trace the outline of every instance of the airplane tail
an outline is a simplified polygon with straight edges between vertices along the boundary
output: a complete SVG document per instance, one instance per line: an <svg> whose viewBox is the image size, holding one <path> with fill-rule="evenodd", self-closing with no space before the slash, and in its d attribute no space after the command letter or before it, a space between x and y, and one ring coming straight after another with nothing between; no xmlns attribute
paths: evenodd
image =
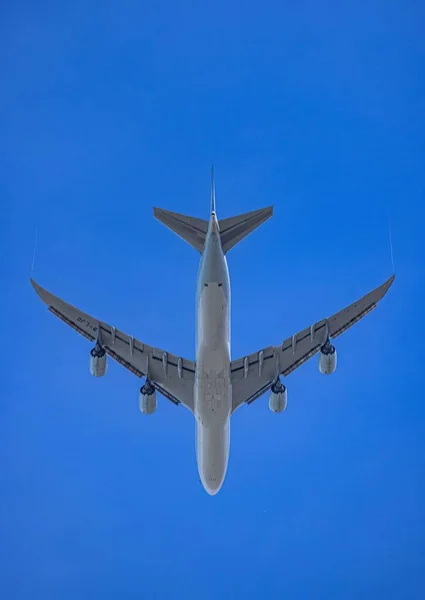
<svg viewBox="0 0 425 600"><path fill-rule="evenodd" d="M211 191L210 210L211 214L215 214L216 210L215 192L214 175L214 169L212 166L211 171Z"/></svg>
<svg viewBox="0 0 425 600"><path fill-rule="evenodd" d="M222 247L225 254L233 247L273 215L273 206L231 217L224 219L218 221ZM208 221L176 213L158 208L154 208L154 216L166 226L202 254L205 244L205 240L208 229Z"/></svg>
<svg viewBox="0 0 425 600"><path fill-rule="evenodd" d="M154 208L154 216L166 226L202 254L204 248L206 235L208 230L208 221L176 213L158 208Z"/></svg>
<svg viewBox="0 0 425 600"><path fill-rule="evenodd" d="M218 221L222 247L225 254L234 246L260 225L270 218L273 213L273 206L261 209ZM201 253L204 249L206 236L208 231L209 222L205 220L199 219L158 208L154 208L154 216L165 225ZM211 187L210 210L211 215L215 215L216 207L214 177L214 172L212 167L211 174Z"/></svg>
<svg viewBox="0 0 425 600"><path fill-rule="evenodd" d="M224 253L226 253L238 243L273 215L273 206L269 207L253 211L225 219L219 220L219 225L221 242Z"/></svg>

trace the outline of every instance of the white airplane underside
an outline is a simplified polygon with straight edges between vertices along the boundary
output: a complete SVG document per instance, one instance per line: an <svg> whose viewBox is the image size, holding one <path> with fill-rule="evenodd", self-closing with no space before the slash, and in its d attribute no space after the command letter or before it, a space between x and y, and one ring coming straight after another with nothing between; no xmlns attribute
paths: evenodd
<svg viewBox="0 0 425 600"><path fill-rule="evenodd" d="M175 404L185 406L195 417L196 455L200 479L207 492L213 496L219 491L225 478L229 458L230 438L230 416L242 405L251 403L270 390L269 409L277 413L283 412L287 404L287 389L281 380L314 355L319 354L319 371L325 375L335 372L337 355L331 341L344 332L374 309L389 289L395 276L338 313L317 322L284 340L280 345L267 347L235 360L231 360L230 345L230 283L226 255L231 248L272 215L272 206L220 221L216 217L214 184L212 183L210 217L208 221L190 217L155 208L153 215L201 253L201 260L197 284L196 321L196 360L192 361L146 344L114 327L86 314L47 291L31 279L33 287L50 311L79 333L94 343L90 356L90 370L93 376L105 376L108 355L144 381L139 393L139 408L145 414L154 414L157 404L157 392Z"/></svg>

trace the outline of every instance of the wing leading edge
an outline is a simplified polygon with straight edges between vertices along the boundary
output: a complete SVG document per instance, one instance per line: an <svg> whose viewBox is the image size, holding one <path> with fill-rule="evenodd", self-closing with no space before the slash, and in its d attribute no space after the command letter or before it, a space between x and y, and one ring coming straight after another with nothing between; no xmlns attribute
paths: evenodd
<svg viewBox="0 0 425 600"><path fill-rule="evenodd" d="M143 343L137 339L83 312L50 293L31 279L31 283L37 294L53 314L86 338L93 342L99 338L107 354L139 378L149 375L150 380L159 393L175 404L181 403L193 412L193 390L195 371L195 362L174 355L152 346Z"/></svg>
<svg viewBox="0 0 425 600"><path fill-rule="evenodd" d="M395 274L386 281L386 282L344 309L329 318L323 319L300 332L288 338L279 346L271 346L245 357L231 362L231 374L233 390L233 412L245 402L249 404L258 398L270 388L277 375L287 376L293 371L319 351L327 336L335 338L343 333L374 309L387 292L395 279Z"/></svg>

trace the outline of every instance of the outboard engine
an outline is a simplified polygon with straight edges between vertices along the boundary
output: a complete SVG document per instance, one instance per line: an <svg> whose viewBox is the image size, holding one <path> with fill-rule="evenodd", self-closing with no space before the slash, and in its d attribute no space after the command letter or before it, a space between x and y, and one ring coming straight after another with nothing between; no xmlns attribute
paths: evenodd
<svg viewBox="0 0 425 600"><path fill-rule="evenodd" d="M319 371L323 374L329 375L335 372L337 364L337 355L335 347L330 343L329 338L321 348L319 352Z"/></svg>
<svg viewBox="0 0 425 600"><path fill-rule="evenodd" d="M90 355L90 371L93 376L98 377L104 376L106 372L107 368L107 358L106 353L104 349L99 343L96 343L96 346L91 350Z"/></svg>
<svg viewBox="0 0 425 600"><path fill-rule="evenodd" d="M280 413L284 411L287 406L287 390L285 385L281 381L279 377L273 384L271 388L270 396L269 401L269 408L272 412L276 413Z"/></svg>
<svg viewBox="0 0 425 600"><path fill-rule="evenodd" d="M157 405L156 390L148 378L140 390L139 395L139 407L140 411L144 414L153 414L156 410Z"/></svg>

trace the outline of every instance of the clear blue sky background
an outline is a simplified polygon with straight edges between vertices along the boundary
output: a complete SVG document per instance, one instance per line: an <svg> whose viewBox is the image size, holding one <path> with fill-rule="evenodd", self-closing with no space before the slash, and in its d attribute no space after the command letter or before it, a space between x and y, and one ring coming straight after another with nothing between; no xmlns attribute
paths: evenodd
<svg viewBox="0 0 425 600"><path fill-rule="evenodd" d="M424 316L425 4L419 0L263 2L134 2L128 1L18 2L1 8L1 70L0 229L2 294L0 556L0 594L5 599L188 599L421 599L425 597L425 422L423 328ZM397 280L378 310L338 340L339 369L333 378L320 377L315 358L288 378L289 406L284 416L269 413L266 396L238 412L232 422L232 451L227 479L218 497L208 497L198 480L194 449L194 423L189 413L161 398L156 416L143 418L137 409L138 380L114 363L104 380L94 380L87 371L90 345L47 312L29 285L35 230L39 227L35 278L56 294L147 342L191 358L194 353L194 296L198 254L151 217L154 205L204 218L208 211L210 162L215 161L219 217L275 204L275 216L228 255L233 289L232 347L234 358L280 340L348 304L386 279L392 272L388 238L388 216L392 223Z"/></svg>

